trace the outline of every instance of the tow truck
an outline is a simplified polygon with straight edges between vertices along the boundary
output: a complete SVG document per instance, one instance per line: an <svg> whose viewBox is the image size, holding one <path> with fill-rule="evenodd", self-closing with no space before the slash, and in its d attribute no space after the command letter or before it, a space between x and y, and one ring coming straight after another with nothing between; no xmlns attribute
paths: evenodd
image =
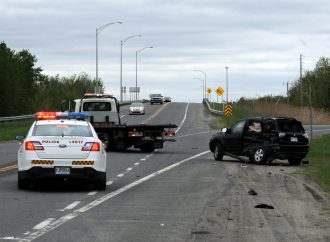
<svg viewBox="0 0 330 242"><path fill-rule="evenodd" d="M62 112L66 111L71 112L85 112L89 114L89 121L92 125L97 133L99 138L103 141L106 151L122 151L132 147L139 149L143 152L152 152L156 149L163 148L163 143L167 141L171 142L175 142L175 133L174 129L177 128L177 124L158 124L154 125L146 124L137 124L129 125L121 122L120 115L120 107L119 103L115 97L111 95L103 94L86 93L82 98L69 101L62 101L61 108Z"/></svg>

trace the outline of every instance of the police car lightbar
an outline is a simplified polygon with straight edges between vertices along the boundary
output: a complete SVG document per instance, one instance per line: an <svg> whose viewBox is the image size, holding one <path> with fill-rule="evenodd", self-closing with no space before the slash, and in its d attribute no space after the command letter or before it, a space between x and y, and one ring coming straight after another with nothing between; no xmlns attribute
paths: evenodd
<svg viewBox="0 0 330 242"><path fill-rule="evenodd" d="M102 94L90 93L86 93L85 92L84 97L101 97L108 96L112 96L112 94Z"/></svg>
<svg viewBox="0 0 330 242"><path fill-rule="evenodd" d="M90 116L88 114L84 112L37 112L36 115L35 114L37 120L47 120L66 119L74 119L83 120Z"/></svg>

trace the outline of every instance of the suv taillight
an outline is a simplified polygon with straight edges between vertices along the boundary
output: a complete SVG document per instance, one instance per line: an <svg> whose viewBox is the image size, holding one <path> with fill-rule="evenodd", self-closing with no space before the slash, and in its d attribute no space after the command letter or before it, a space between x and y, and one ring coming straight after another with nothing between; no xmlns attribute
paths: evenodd
<svg viewBox="0 0 330 242"><path fill-rule="evenodd" d="M36 141L29 141L25 142L25 150L31 150L29 151L36 150L44 150L44 149L40 142Z"/></svg>
<svg viewBox="0 0 330 242"><path fill-rule="evenodd" d="M81 150L84 151L100 151L100 145L101 147L100 143L96 142L87 142L82 148Z"/></svg>

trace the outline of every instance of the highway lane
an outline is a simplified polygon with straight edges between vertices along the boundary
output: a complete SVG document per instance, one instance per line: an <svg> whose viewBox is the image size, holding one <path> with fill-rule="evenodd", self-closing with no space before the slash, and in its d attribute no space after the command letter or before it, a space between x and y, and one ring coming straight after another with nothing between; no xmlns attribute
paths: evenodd
<svg viewBox="0 0 330 242"><path fill-rule="evenodd" d="M128 123L138 123L144 121L148 123L166 123L171 122L182 124L177 135L177 143L166 143L164 148L152 153L140 153L133 149L128 152L108 152L108 165L107 170L109 185L105 192L90 191L88 186L41 186L36 189L27 191L18 191L16 187L16 173L12 172L0 178L1 203L0 222L0 240L16 240L21 239L41 241L73 241L77 240L86 241L184 241L190 238L193 229L198 222L200 214L204 211L206 203L215 196L214 190L221 194L228 189L228 175L221 165L213 161L212 154L208 152L208 141L210 136L214 131L208 126L212 121L200 104L172 103L165 105L153 105L146 108L154 110L145 115L123 116L124 121ZM127 111L123 107L122 116ZM162 112L156 112L162 107ZM169 169L176 164L180 165Z"/></svg>
<svg viewBox="0 0 330 242"><path fill-rule="evenodd" d="M0 238L4 238L21 237L36 230L71 210L76 206L86 204L94 198L103 194L102 192L91 191L85 191L88 187L67 186L65 190L59 186L55 186L49 187L45 186L39 187L35 190L27 191L18 191L16 188L16 174L9 174L0 178L1 180L0 189L2 193L0 202L3 209L0 213L0 218L9 218L0 222ZM133 150L127 153L114 152L108 154L108 168L107 173L109 178L109 183L113 183L109 187L108 192L114 191L149 174L185 158L190 155L198 153L197 149L189 147L179 146L172 144L168 144L168 151L164 150L149 154L140 153ZM174 109L170 112L177 112L177 120L183 119L187 104L172 104ZM166 123L174 121L168 118L167 114L162 118ZM165 107L164 110L171 107L169 104L168 107L164 106L153 106L156 112L157 108ZM185 152L189 148L194 152ZM179 153L177 157L173 156L175 152ZM131 116L134 117L140 119L142 116ZM162 111L157 115L163 115ZM148 114L144 117L148 118ZM40 222L42 224L37 226Z"/></svg>

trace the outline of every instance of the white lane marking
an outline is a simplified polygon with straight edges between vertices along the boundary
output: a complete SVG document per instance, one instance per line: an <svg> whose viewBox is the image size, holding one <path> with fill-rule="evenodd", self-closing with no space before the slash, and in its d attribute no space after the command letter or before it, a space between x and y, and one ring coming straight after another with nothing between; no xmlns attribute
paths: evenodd
<svg viewBox="0 0 330 242"><path fill-rule="evenodd" d="M146 160L146 158L142 158L139 160L144 161Z"/></svg>
<svg viewBox="0 0 330 242"><path fill-rule="evenodd" d="M95 207L116 196L134 187L155 177L163 173L172 169L189 161L204 155L211 151L205 151L198 154L185 159L178 162L162 169L127 185L117 190L107 194L84 206L66 215L61 217L50 224L39 230L32 233L21 240L25 242L29 242L41 236L71 220L75 218L85 212Z"/></svg>
<svg viewBox="0 0 330 242"><path fill-rule="evenodd" d="M137 166L141 163L137 162L133 164L135 165L136 166Z"/></svg>
<svg viewBox="0 0 330 242"><path fill-rule="evenodd" d="M133 168L130 167L125 170L130 171L133 169Z"/></svg>
<svg viewBox="0 0 330 242"><path fill-rule="evenodd" d="M93 191L91 192L90 192L86 195L91 196L92 196L98 193L97 191Z"/></svg>
<svg viewBox="0 0 330 242"><path fill-rule="evenodd" d="M205 132L201 132L189 134L178 136L174 137L177 138L185 137L192 136L201 134L212 133L216 131L214 131L203 131Z"/></svg>
<svg viewBox="0 0 330 242"><path fill-rule="evenodd" d="M127 115L124 115L120 116L120 118L122 118L126 116Z"/></svg>
<svg viewBox="0 0 330 242"><path fill-rule="evenodd" d="M118 177L123 177L124 175L125 174L121 173L116 176Z"/></svg>
<svg viewBox="0 0 330 242"><path fill-rule="evenodd" d="M8 236L4 237L0 237L0 240L21 240L21 238L13 236Z"/></svg>
<svg viewBox="0 0 330 242"><path fill-rule="evenodd" d="M106 182L106 185L109 186L113 184L113 181L110 181Z"/></svg>
<svg viewBox="0 0 330 242"><path fill-rule="evenodd" d="M56 219L54 218L47 218L47 219L41 222L32 228L35 230L39 230L44 228L50 224Z"/></svg>
<svg viewBox="0 0 330 242"><path fill-rule="evenodd" d="M178 133L186 119L189 105L189 102L186 107L184 118L182 120L179 126L175 132L176 133Z"/></svg>
<svg viewBox="0 0 330 242"><path fill-rule="evenodd" d="M80 204L80 201L75 201L73 202L64 208L64 210L70 210L74 208L75 207Z"/></svg>

